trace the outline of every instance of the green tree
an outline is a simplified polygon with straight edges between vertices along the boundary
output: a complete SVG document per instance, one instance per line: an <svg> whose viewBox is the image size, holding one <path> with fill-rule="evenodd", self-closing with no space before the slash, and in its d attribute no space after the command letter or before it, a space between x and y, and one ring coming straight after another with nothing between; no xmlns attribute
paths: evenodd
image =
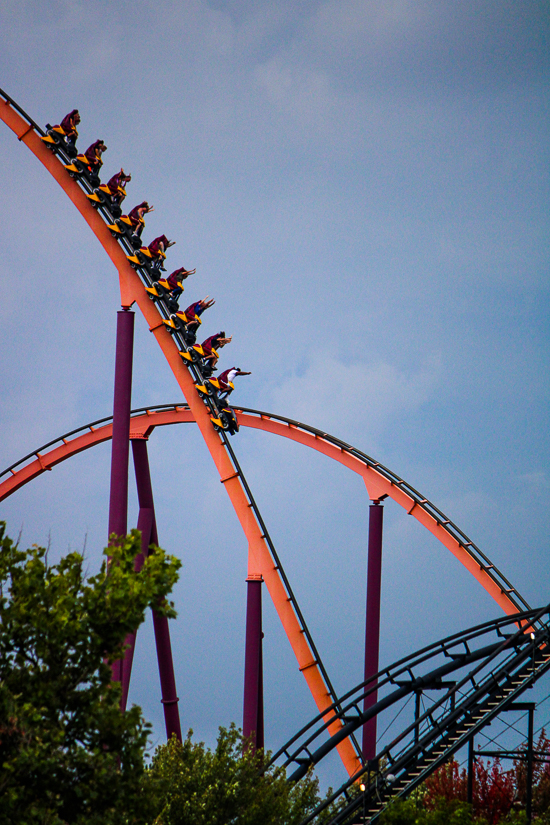
<svg viewBox="0 0 550 825"><path fill-rule="evenodd" d="M242 825L296 825L319 804L318 780L310 775L295 784L288 783L283 769L267 766L268 756L259 750L255 755L250 749L243 748L242 734L233 725L228 729L220 728L216 746L212 751L202 743L193 743L191 730L182 745L173 737L168 743L158 748L146 777L147 794L156 797L157 814L153 821L155 825L228 825L233 822ZM331 814L326 811L323 821Z"/></svg>
<svg viewBox="0 0 550 825"><path fill-rule="evenodd" d="M176 580L180 562L157 547L146 559L139 573L134 571L134 558L140 551L140 537L137 531L109 548L110 561L105 560L98 575L84 579L82 555L70 553L56 565L48 567L45 549L20 550L5 534L5 524L0 521L0 799L0 823L101 825L143 821L147 810L143 793L144 752L149 730L137 706L125 713L119 711L120 685L111 681L111 663L123 655L125 636L144 620L144 611L149 605L171 617L175 615L173 605L165 600Z"/></svg>

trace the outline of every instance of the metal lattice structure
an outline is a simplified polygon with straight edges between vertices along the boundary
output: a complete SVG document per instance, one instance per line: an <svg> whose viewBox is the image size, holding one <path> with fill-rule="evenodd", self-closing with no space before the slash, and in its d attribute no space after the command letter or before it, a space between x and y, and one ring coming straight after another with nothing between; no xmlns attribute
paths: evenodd
<svg viewBox="0 0 550 825"><path fill-rule="evenodd" d="M145 258L140 258L126 233L115 230L116 213L108 201L94 201L94 183L88 174L77 173L63 142L47 147L44 132L11 97L0 90L0 117L37 158L74 203L118 271L122 310L118 322L133 330L133 315L128 311L135 303L143 314L186 399L186 404L160 405L131 411L127 396L127 429L119 443L133 444L145 551L157 534L145 443L156 427L182 423L196 423L233 506L248 543L248 582L255 586L264 581L319 712L317 716L274 756L290 770L294 781L336 748L350 777L332 798L342 803L333 824L376 820L390 797L408 793L550 667L548 607L534 612L517 590L476 545L442 511L398 475L358 449L325 432L283 416L247 408L232 408L236 424L288 438L334 459L362 477L369 497L376 505L389 496L434 535L480 583L507 616L445 639L373 675L343 697L337 696L262 517L226 429L219 426L220 410L215 397L199 392L205 376L190 355L190 346L182 327L175 322L170 301L154 288L158 279ZM40 447L0 473L0 501L28 482L73 455L112 438L115 453L117 414L75 429ZM356 735L375 718L412 696L436 690L438 697L383 750L367 760ZM127 669L119 674L127 695L132 658ZM166 674L169 695L174 698L173 671ZM356 792L360 781L366 786L363 793ZM177 698L163 699L168 705L177 703ZM173 723L173 731L179 726L179 717Z"/></svg>

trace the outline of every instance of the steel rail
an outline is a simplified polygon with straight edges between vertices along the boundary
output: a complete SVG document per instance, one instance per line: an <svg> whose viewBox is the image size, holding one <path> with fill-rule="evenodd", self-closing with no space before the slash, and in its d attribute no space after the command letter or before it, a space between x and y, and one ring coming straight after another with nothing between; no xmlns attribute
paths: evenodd
<svg viewBox="0 0 550 825"><path fill-rule="evenodd" d="M435 505L401 477L362 451L322 430L292 419L276 414L239 407L242 412L281 422L287 426L306 432L335 446L343 452L356 458L375 472L389 481L390 485L402 491L414 502L414 506L419 508L434 520L440 528L459 544L462 548L508 596L517 610L530 609L530 605L505 576L464 532Z"/></svg>
<svg viewBox="0 0 550 825"><path fill-rule="evenodd" d="M454 753L492 720L524 691L550 670L550 621L542 622L542 617L549 612L550 604L530 613L529 620L537 632L526 634L523 627L497 645L492 645L486 658L467 674L383 749L368 766L358 771L300 824L307 825L330 804L343 797L348 802L330 821L330 825L342 825L353 822L353 816L359 809L368 810L369 822L375 822L392 796L406 796ZM394 695L396 702L416 688L412 673L409 684L401 687ZM369 778L365 792L359 795L349 791L368 774ZM482 651L467 651L463 653L464 662L459 665L470 664ZM370 784L370 772L374 764L384 765L382 770L377 769L375 781ZM378 702L381 710L390 705L392 697L386 697ZM454 662L438 670L442 675L453 670ZM487 673L483 674L502 654L506 656ZM461 695L458 705L452 702L448 708L452 696ZM302 766L291 778L297 779L304 771ZM417 680L421 684L423 678L427 678L432 674L425 674ZM368 713L355 722L361 725ZM394 752L401 742L401 751ZM513 622L513 617L508 617L508 623ZM519 614L516 623L521 622Z"/></svg>
<svg viewBox="0 0 550 825"><path fill-rule="evenodd" d="M138 267L138 278L125 259L114 253L112 240L98 224L100 213L106 221L114 220L104 205L95 212L87 200L79 203L72 189L91 191L90 185L81 177L69 183L64 170L55 169L45 160L44 147L39 141L40 152L32 143L32 133L37 125L9 96L0 91L6 102L24 117L31 128L26 130L13 123L13 117L2 118L28 146L57 180L79 209L118 269L121 283L121 299L124 307L136 301L149 323L188 401L249 541L250 558L271 574L271 583L267 583L288 636L320 710L328 706L327 699L336 698L315 646L304 649L298 642L312 641L293 594L287 592L289 585L250 490L226 435L222 434L223 455L219 453L205 409L191 390L189 373L182 372L180 359L175 364L174 353L166 343L171 339L161 323L171 315L162 301L155 308L138 287L140 276L147 286L152 283L145 267ZM404 507L412 503L407 512L419 520L456 555L506 612L511 613L527 603L505 577L450 519L410 485L387 468L345 442L317 429L284 417L244 408L238 412L239 423L286 435L304 443L302 436L306 433L324 445L315 447L327 455L327 445L338 450L349 459L355 459L371 472L369 476L363 475L369 495L375 499L389 495ZM135 252L125 237L119 237L114 243L118 250L120 244L126 252ZM175 341L182 350L186 349L185 341L176 332ZM246 516L247 511L254 513L256 528ZM37 450L21 462L35 455L41 465L42 457ZM293 608L293 617L284 610L284 602ZM253 425L244 418L258 418L261 424ZM202 377L192 365L190 371L198 380ZM311 673L309 669L318 670L321 682ZM288 432L283 433L274 427L282 424ZM349 751L346 764L349 772L351 764ZM385 488L377 483L382 479L389 487ZM266 544L267 556L262 551L262 541ZM295 620L299 630L291 630ZM372 488L372 475L378 480ZM15 465L7 470L13 474ZM327 688L325 697L322 684ZM233 472L227 475L229 466Z"/></svg>
<svg viewBox="0 0 550 825"><path fill-rule="evenodd" d="M6 475L25 463L29 459L37 457L50 447L56 444L62 443L66 444L68 439L72 436L87 432L93 432L100 425L112 422L113 417L110 415L93 421L70 431L46 443L17 461L0 472L0 478ZM142 413L158 412L162 410L172 410L176 411L180 409L189 410L189 406L185 403L173 404L152 405L131 410L130 417L134 418L138 416ZM188 423L194 423L194 419L190 419Z"/></svg>
<svg viewBox="0 0 550 825"><path fill-rule="evenodd" d="M427 524L421 521L442 542L445 535L457 544L462 552L474 562L479 573L476 577L494 599L496 594L487 588L487 580L505 597L495 601L509 614L530 607L524 598L487 556L436 506L391 470L358 449L323 431L290 418L249 408L241 407L236 409L240 426L251 426L270 431L326 453L325 444L334 448L330 457L341 462L358 473L364 467L379 478L389 482L387 493L419 521L423 512L431 522ZM154 422L154 416L162 410L189 411L188 405L183 404L159 405L134 410L132 414L137 416L140 411L151 417L150 427L174 423L170 421ZM10 472L15 476L15 467L36 456L38 461L48 465L47 459L41 452L57 442L53 441L33 452L0 473L0 479ZM56 440L62 441L80 430L74 430ZM396 490L407 496L404 502L396 495ZM259 521L263 522L254 501L253 505ZM93 422L80 429L87 430L99 422ZM355 461L352 465L343 460L347 456ZM269 422L277 422L278 429L274 430ZM4 497L0 480L0 501ZM311 436L309 441L302 438L300 434ZM229 439L225 438L226 448L229 448ZM455 552L462 564L465 560ZM371 484L365 479L368 488Z"/></svg>
<svg viewBox="0 0 550 825"><path fill-rule="evenodd" d="M295 600L290 598L263 531L256 517L257 509L250 500L242 481L242 476L232 462L224 441L212 425L209 411L197 392L193 379L203 379L196 367L185 365L179 353L188 349L180 335L173 340L162 321L170 316L167 309L160 301L158 306L154 306L144 288L152 282L144 265L133 269L124 253L129 251L129 242L124 238L113 239L107 223L114 218L105 207L95 209L85 195L92 187L79 175L75 181L54 152L40 140L41 129L35 131L35 124L10 96L0 90L0 118L33 153L59 184L89 225L118 271L122 306L126 311L136 302L147 321L188 403L218 471L248 541L249 573L258 571L265 581L278 615L316 705L320 711L336 699L335 693L324 677L325 668L320 666L320 658L313 653L308 642L310 634L296 613ZM351 739L339 744L339 754L349 774L353 773L362 760L356 744Z"/></svg>
<svg viewBox="0 0 550 825"><path fill-rule="evenodd" d="M534 626L541 614L541 609L537 608L510 616L500 617L453 634L416 651L387 666L374 675L363 681L338 698L344 716L348 716L352 711L356 711L358 718L363 712L360 706L365 698L375 691L381 692L385 688L392 687L406 676L413 683L416 678L413 671L438 655L442 655L446 658L460 657L461 651L454 648L462 648L462 654L470 655L470 643L492 632L504 640L503 627L520 625L523 634ZM271 758L272 765L285 756L284 766L288 767L292 762L297 763L315 740L326 733L326 724L322 715L318 714L289 739ZM335 704L331 709L335 715L341 713ZM298 746L295 744L309 733L308 738ZM369 719L372 714L369 707Z"/></svg>

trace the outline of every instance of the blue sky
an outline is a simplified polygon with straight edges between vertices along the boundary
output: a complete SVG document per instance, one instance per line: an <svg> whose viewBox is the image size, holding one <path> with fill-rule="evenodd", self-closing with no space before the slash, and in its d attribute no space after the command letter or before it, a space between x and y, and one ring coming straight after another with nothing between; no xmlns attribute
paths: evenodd
<svg viewBox="0 0 550 825"><path fill-rule="evenodd" d="M243 2L4 2L0 6L0 85L40 123L57 122L74 106L81 111L80 147L105 139L105 177L123 167L132 173L129 206L146 198L156 206L146 226L146 239L164 233L177 241L167 262L198 270L185 288L190 301L210 293L217 301L204 321L205 336L222 327L234 337L222 360L253 372L238 384L238 403L298 418L335 434L392 468L446 512L506 574L533 606L548 601L548 156L549 11L547 2L409 2L405 0L290 3ZM57 435L111 412L118 283L114 269L68 199L6 127L0 131L2 346L0 373L0 464L2 468ZM246 546L208 453L193 427L156 431L149 443L161 544L184 560L175 597L180 617L173 629L182 723L210 742L218 725L241 720ZM361 675L368 502L361 481L321 457L267 435L242 431L233 441L333 680L341 691L353 686ZM385 511L382 662L388 662L447 633L492 617L497 611L480 588L436 541L390 502ZM93 570L107 533L109 449L105 444L44 476L0 506L12 535L22 529L24 542L51 543L53 554L84 546ZM266 730L268 746L276 747L315 711L265 595ZM137 316L133 406L179 401L182 395L142 320ZM160 742L162 726L152 639L148 626L141 634L131 699L141 703ZM129 523L137 516L132 492Z"/></svg>

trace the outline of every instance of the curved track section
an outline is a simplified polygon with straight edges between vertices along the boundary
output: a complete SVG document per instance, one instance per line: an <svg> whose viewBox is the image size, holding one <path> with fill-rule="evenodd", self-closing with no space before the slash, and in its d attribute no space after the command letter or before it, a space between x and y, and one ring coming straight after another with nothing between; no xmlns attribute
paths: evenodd
<svg viewBox="0 0 550 825"><path fill-rule="evenodd" d="M387 496L393 499L422 524L457 557L507 614L530 608L527 602L488 558L466 535L431 502L400 477L361 451L327 433L297 421L274 414L247 408L240 408L236 410L239 424L288 438L318 451L337 461L363 477L370 498L375 499ZM0 473L0 501L32 478L72 455L111 437L110 418L104 418L66 434L26 456ZM195 418L187 405L161 405L132 411L131 438L147 437L155 427L178 423L193 423Z"/></svg>
<svg viewBox="0 0 550 825"><path fill-rule="evenodd" d="M359 821L376 822L391 799L406 796L539 679L550 670L550 604L543 608L488 622L445 639L395 663L341 698L341 709L335 709L335 714L344 721L342 735L350 734L374 716L400 715L414 696L422 695L424 708L377 756L347 781L310 816L300 824L307 825L332 803L337 803L339 811L330 821L330 825L350 825ZM273 761L282 760L287 768L295 767L290 780L298 780L334 748L334 742L327 739L325 724L318 716L273 756ZM364 712L363 701L375 689L379 695L377 703ZM364 792L359 792L359 783L366 787Z"/></svg>
<svg viewBox="0 0 550 825"><path fill-rule="evenodd" d="M169 320L170 314L163 302L153 303L146 289L154 284L147 265L132 268L127 256L136 254L125 235L114 238L109 228L115 217L104 205L95 210L87 196L94 190L83 175L74 180L64 166L72 159L57 148L55 154L41 139L45 134L11 97L0 89L0 118L33 153L63 189L90 227L108 255L118 272L122 307L127 310L135 303L139 306L167 361L191 410L234 508L248 542L249 560L249 575L263 577L278 615L318 709L322 712L334 702L335 694L325 669L284 575L256 505L245 482L226 434L217 432L211 421L212 403L202 401L194 382L203 383L201 372L192 364L189 369L179 353L189 351L185 341L178 333L171 335L164 321ZM339 753L348 773L352 774L360 764L359 749L348 739L339 743ZM332 732L337 733L342 725L333 722Z"/></svg>
<svg viewBox="0 0 550 825"><path fill-rule="evenodd" d="M91 181L81 172L74 179L65 167L72 162L62 147L48 148L41 139L43 131L11 98L0 90L0 117L40 161L60 185L89 225L118 271L122 306L126 309L137 303L171 368L188 405L165 410L146 411L132 418L133 438L144 438L154 426L176 422L159 419L172 415L196 422L213 459L248 541L249 553L249 575L263 576L280 619L319 711L323 732L332 738L321 747L328 751L337 748L351 779L342 791L344 795L361 774L360 756L352 734L367 718L350 722L336 696L227 435L215 429L212 423L218 412L215 399L200 396L196 388L205 382L199 366L181 358L190 353L183 331L170 315L170 306L161 294L154 304L148 292L158 279L143 256L139 257L124 232L113 237L114 213L104 202L93 207L87 196L93 192ZM376 500L390 496L433 533L468 569L507 614L512 614L528 604L482 552L438 509L403 480L362 452L322 431L283 417L247 409L236 410L238 423L290 438L337 460L363 477L370 498ZM88 426L84 432L75 431L33 453L29 463L8 468L9 476L1 487L13 489L67 457L111 436L110 425L104 420ZM395 773L403 765L410 767L408 745L404 744L396 759L394 752L384 752ZM449 754L465 736L459 725L467 726L462 717L457 717L454 732L460 734L441 751ZM416 776L422 776L441 756L428 749L421 752L426 764ZM302 766L313 762L306 746L306 755L292 757ZM399 779L404 793L414 780L404 773ZM514 656L524 655L523 641L514 645ZM522 661L514 659L507 668L522 667ZM496 690L497 706L507 698ZM496 672L491 672L492 684L499 684ZM460 708L470 711L471 707L461 699ZM528 638L523 629L515 635L524 640ZM489 717L492 711L485 709L479 719ZM442 716L436 730L439 736L443 728ZM338 822L349 822L344 813ZM537 624L537 634L544 632Z"/></svg>

